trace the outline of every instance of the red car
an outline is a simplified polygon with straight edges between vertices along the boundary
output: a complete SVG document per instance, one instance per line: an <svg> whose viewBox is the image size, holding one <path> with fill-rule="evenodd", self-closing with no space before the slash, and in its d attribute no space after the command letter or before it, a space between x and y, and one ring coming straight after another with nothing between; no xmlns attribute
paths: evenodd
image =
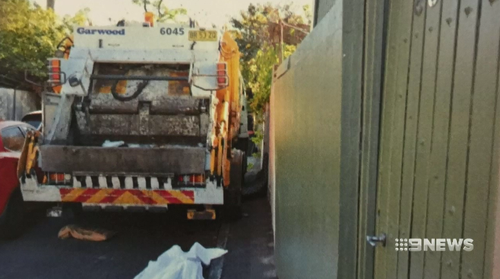
<svg viewBox="0 0 500 279"><path fill-rule="evenodd" d="M15 121L0 121L0 237L6 238L13 237L19 234L21 230L21 223L23 215L23 201L19 185L17 174L17 165L24 143L26 132L30 130L35 130L34 127L26 123Z"/></svg>

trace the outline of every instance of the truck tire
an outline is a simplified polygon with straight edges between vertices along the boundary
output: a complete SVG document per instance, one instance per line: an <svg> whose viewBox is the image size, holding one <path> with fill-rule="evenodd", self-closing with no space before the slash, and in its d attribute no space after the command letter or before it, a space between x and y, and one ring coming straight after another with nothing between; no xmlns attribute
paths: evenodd
<svg viewBox="0 0 500 279"><path fill-rule="evenodd" d="M235 148L244 152L248 153L249 149L249 138L238 138L237 142L234 144L234 148Z"/></svg>
<svg viewBox="0 0 500 279"><path fill-rule="evenodd" d="M235 148L244 152L243 157L243 178L247 171L247 166L248 164L247 159L247 155L245 154L249 154L249 139L247 138L239 138L236 144L235 143Z"/></svg>
<svg viewBox="0 0 500 279"><path fill-rule="evenodd" d="M24 213L23 200L21 192L18 186L13 192L10 197L5 210L0 218L0 238L5 239L10 239L15 238L21 235L22 231L23 219Z"/></svg>
<svg viewBox="0 0 500 279"><path fill-rule="evenodd" d="M224 202L223 211L224 219L231 221L239 219L242 215L241 201L242 193L242 189L244 178L244 161L245 153L240 150L233 150L233 154L231 162L230 179L230 183L228 187L224 190Z"/></svg>

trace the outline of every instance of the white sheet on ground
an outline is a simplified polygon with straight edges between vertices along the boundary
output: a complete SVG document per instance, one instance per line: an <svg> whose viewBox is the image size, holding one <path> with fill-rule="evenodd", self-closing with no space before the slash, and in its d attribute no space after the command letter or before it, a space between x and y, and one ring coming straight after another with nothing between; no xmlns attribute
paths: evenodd
<svg viewBox="0 0 500 279"><path fill-rule="evenodd" d="M123 141L112 141L106 140L102 145L102 147L119 147L125 144L125 142Z"/></svg>
<svg viewBox="0 0 500 279"><path fill-rule="evenodd" d="M207 266L210 264L211 260L222 256L227 253L227 250L216 248L205 248L198 243L195 243L188 252L184 252L177 244L161 255L160 255L156 261L150 261L147 267L139 274L134 279L203 279L203 273L202 263Z"/></svg>

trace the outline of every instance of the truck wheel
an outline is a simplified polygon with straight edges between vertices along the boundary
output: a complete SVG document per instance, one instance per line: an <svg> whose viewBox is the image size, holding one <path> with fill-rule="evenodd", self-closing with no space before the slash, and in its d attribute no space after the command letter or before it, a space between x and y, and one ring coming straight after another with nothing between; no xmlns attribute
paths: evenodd
<svg viewBox="0 0 500 279"><path fill-rule="evenodd" d="M249 154L249 139L247 138L239 138L235 145L233 146L238 150L242 150L240 151L244 152L243 157L243 178L246 173L247 171L247 164L248 166L247 159L247 155L245 154Z"/></svg>
<svg viewBox="0 0 500 279"><path fill-rule="evenodd" d="M10 197L4 212L0 219L0 238L5 239L10 239L15 238L21 235L22 231L23 218L24 214L23 200L21 192L18 186L13 192Z"/></svg>
<svg viewBox="0 0 500 279"><path fill-rule="evenodd" d="M247 138L238 138L238 140L234 145L235 148L244 152L248 152L249 148L249 139Z"/></svg>
<svg viewBox="0 0 500 279"><path fill-rule="evenodd" d="M225 219L232 221L236 220L240 218L242 214L241 203L242 190L242 186L244 178L244 161L245 153L240 150L233 150L233 154L231 162L230 178L230 182L229 186L225 189L224 194L224 200L223 215Z"/></svg>

